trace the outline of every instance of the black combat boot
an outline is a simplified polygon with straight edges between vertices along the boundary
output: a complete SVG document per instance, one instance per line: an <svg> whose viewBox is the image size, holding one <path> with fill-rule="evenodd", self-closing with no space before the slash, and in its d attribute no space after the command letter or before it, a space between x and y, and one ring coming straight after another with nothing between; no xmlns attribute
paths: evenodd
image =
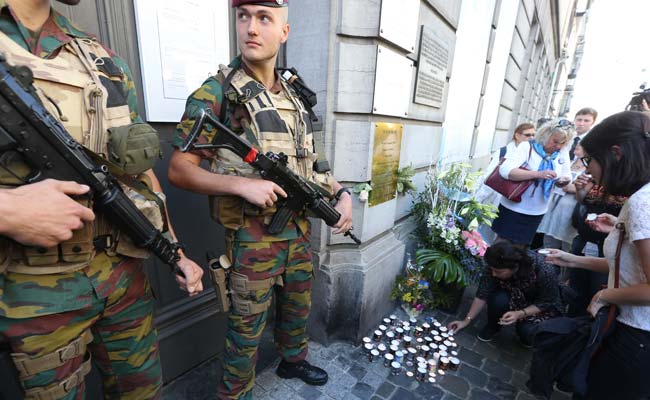
<svg viewBox="0 0 650 400"><path fill-rule="evenodd" d="M292 363L282 360L277 368L276 373L278 376L285 379L296 378L300 379L310 385L322 385L326 384L328 380L328 376L327 372L320 368L312 365L305 360L296 363Z"/></svg>

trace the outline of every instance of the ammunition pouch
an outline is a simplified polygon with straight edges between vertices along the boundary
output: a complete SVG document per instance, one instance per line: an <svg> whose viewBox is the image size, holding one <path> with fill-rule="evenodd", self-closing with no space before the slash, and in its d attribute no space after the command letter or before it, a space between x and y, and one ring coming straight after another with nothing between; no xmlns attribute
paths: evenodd
<svg viewBox="0 0 650 400"><path fill-rule="evenodd" d="M252 281L245 275L232 271L229 280L230 286L232 307L235 313L242 316L258 314L266 311L270 305L272 299L270 296L266 301L259 303L251 299L251 293L258 291L271 289L275 285L283 286L282 276L280 275L262 280Z"/></svg>
<svg viewBox="0 0 650 400"><path fill-rule="evenodd" d="M228 278L230 273L231 263L226 255L222 255L218 258L214 258L208 261L210 275L215 291L217 302L218 312L228 312L230 309L230 293L228 289Z"/></svg>
<svg viewBox="0 0 650 400"><path fill-rule="evenodd" d="M129 175L137 175L153 168L157 160L162 159L162 152L160 147L159 136L156 130L148 124L144 123L132 123L132 124L108 129L109 138L108 143L108 159L117 165Z"/></svg>
<svg viewBox="0 0 650 400"><path fill-rule="evenodd" d="M82 269L90 263L95 254L94 241L95 235L94 224L88 222L82 229L74 230L72 238L50 248L27 246L20 245L14 242L7 241L6 245L7 259L3 262L8 264L4 268L12 272L36 275L71 272ZM85 207L92 208L91 202L86 196L75 200ZM4 267L0 266L0 271Z"/></svg>

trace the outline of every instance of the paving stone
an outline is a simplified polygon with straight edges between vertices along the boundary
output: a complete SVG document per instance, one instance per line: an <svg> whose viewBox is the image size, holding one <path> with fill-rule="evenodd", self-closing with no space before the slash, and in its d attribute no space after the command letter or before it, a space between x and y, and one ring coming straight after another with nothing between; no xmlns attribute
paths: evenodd
<svg viewBox="0 0 650 400"><path fill-rule="evenodd" d="M351 366L353 362L348 358L344 356L340 355L334 360L334 364L336 365L344 371L347 371Z"/></svg>
<svg viewBox="0 0 650 400"><path fill-rule="evenodd" d="M439 380L441 387L446 390L463 399L467 398L467 395L470 387L467 381L463 378L453 375L448 374Z"/></svg>
<svg viewBox="0 0 650 400"><path fill-rule="evenodd" d="M328 382L323 388L323 392L327 395L337 400L340 400L344 398L346 394L350 391L350 388L340 384L333 382L332 383Z"/></svg>
<svg viewBox="0 0 650 400"><path fill-rule="evenodd" d="M476 341L476 340L475 336L464 330L463 331L456 335L455 334L455 339L461 348L469 348L473 347Z"/></svg>
<svg viewBox="0 0 650 400"><path fill-rule="evenodd" d="M359 400L359 398L355 395L351 393L347 393L343 398L342 400Z"/></svg>
<svg viewBox="0 0 650 400"><path fill-rule="evenodd" d="M267 370L262 373L258 375L255 379L256 384L262 387L264 390L269 391L281 384L283 379L277 376L274 370Z"/></svg>
<svg viewBox="0 0 650 400"><path fill-rule="evenodd" d="M363 366L355 362L350 368L347 372L350 375L358 380L360 380L366 375L367 371L367 369Z"/></svg>
<svg viewBox="0 0 650 400"><path fill-rule="evenodd" d="M374 396L369 400L383 400L385 399L379 396L376 395Z"/></svg>
<svg viewBox="0 0 650 400"><path fill-rule="evenodd" d="M388 398L394 391L396 387L397 386L395 386L389 382L385 382L376 390L376 394L381 396L385 398Z"/></svg>
<svg viewBox="0 0 650 400"><path fill-rule="evenodd" d="M444 392L436 385L426 382L420 382L417 388L413 391L416 396L424 399L433 400L439 400L443 398Z"/></svg>
<svg viewBox="0 0 650 400"><path fill-rule="evenodd" d="M510 383L516 387L521 390L527 390L526 383L529 379L529 375L528 374L517 371L513 371L513 375L511 380Z"/></svg>
<svg viewBox="0 0 650 400"><path fill-rule="evenodd" d="M507 383L506 383L495 377L490 377L488 381L487 388L489 392L504 400L513 400L516 398L518 391L515 387Z"/></svg>
<svg viewBox="0 0 650 400"><path fill-rule="evenodd" d="M382 377L382 378L386 378L389 376L390 372L389 368L384 367L382 363L377 361L374 362L369 365L369 371L370 371Z"/></svg>
<svg viewBox="0 0 650 400"><path fill-rule="evenodd" d="M374 388L369 385L365 383L360 382L353 386L352 389L351 393L355 395L357 397L362 400L366 400L373 396L374 390Z"/></svg>
<svg viewBox="0 0 650 400"><path fill-rule="evenodd" d="M344 374L337 378L337 383L338 383L349 388L350 388L356 385L358 381L359 380L355 378L348 374Z"/></svg>
<svg viewBox="0 0 650 400"><path fill-rule="evenodd" d="M411 392L403 388L398 388L398 390L389 398L392 400L416 400L416 399L415 395Z"/></svg>
<svg viewBox="0 0 650 400"><path fill-rule="evenodd" d="M522 371L522 372L526 371L526 365L530 356L524 353L519 353L514 355L506 353L502 353L499 358L499 361L504 364L507 364L515 370Z"/></svg>
<svg viewBox="0 0 650 400"><path fill-rule="evenodd" d="M460 400L459 398L450 393L445 393L445 394L442 400Z"/></svg>
<svg viewBox="0 0 650 400"><path fill-rule="evenodd" d="M311 400L319 397L322 393L322 392L315 387L310 385L305 385L303 388L298 391L298 393L303 399L307 400ZM257 399L257 396L253 398Z"/></svg>
<svg viewBox="0 0 650 400"><path fill-rule="evenodd" d="M295 390L284 384L281 384L276 387L268 392L268 396L272 399L277 400L285 400L295 396Z"/></svg>
<svg viewBox="0 0 650 400"><path fill-rule="evenodd" d="M321 368L322 368L327 372L329 377L329 381L331 381L336 380L346 373L336 365L337 364L332 363L321 366Z"/></svg>
<svg viewBox="0 0 650 400"><path fill-rule="evenodd" d="M537 400L537 397L523 391L520 391L517 396L516 399L517 400Z"/></svg>
<svg viewBox="0 0 650 400"><path fill-rule="evenodd" d="M335 359L338 355L338 354L333 351L329 349L325 348L319 353L320 357L328 361L331 361Z"/></svg>
<svg viewBox="0 0 650 400"><path fill-rule="evenodd" d="M558 391L557 390L553 392L551 396L551 400L566 400L571 399L571 395L567 393Z"/></svg>
<svg viewBox="0 0 650 400"><path fill-rule="evenodd" d="M467 348L462 348L459 354L459 359L463 362L478 368L482 366L484 359L483 355L479 354L474 351Z"/></svg>
<svg viewBox="0 0 650 400"><path fill-rule="evenodd" d="M482 369L485 373L491 376L498 378L503 381L506 382L510 381L513 372L512 369L504 365L488 359L485 363Z"/></svg>
<svg viewBox="0 0 650 400"><path fill-rule="evenodd" d="M252 390L252 392L253 398L257 399L267 397L268 392L262 388L262 387L257 384L255 384Z"/></svg>
<svg viewBox="0 0 650 400"><path fill-rule="evenodd" d="M465 364L463 364L459 369L459 376L463 377L471 384L478 387L482 387L486 384L488 379L487 375L478 369Z"/></svg>
<svg viewBox="0 0 650 400"><path fill-rule="evenodd" d="M401 373L397 375L390 375L387 380L397 386L401 386L407 388L411 386L413 382L414 382L418 383L412 378L407 377L404 373Z"/></svg>
<svg viewBox="0 0 650 400"><path fill-rule="evenodd" d="M500 400L500 398L486 391L479 389L473 389L470 394L468 398L470 400Z"/></svg>
<svg viewBox="0 0 650 400"><path fill-rule="evenodd" d="M473 348L474 351L480 354L489 359L496 360L498 359L501 353L497 348L487 343L477 340Z"/></svg>
<svg viewBox="0 0 650 400"><path fill-rule="evenodd" d="M365 383L376 389L380 387L385 380L385 377L380 376L373 372L369 372L362 378L361 382Z"/></svg>

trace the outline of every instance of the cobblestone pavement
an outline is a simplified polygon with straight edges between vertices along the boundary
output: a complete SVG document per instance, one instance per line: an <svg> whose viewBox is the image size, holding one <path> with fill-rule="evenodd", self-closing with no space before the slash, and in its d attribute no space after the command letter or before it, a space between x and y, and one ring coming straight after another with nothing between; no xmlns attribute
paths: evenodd
<svg viewBox="0 0 650 400"><path fill-rule="evenodd" d="M436 384L421 383L402 374L393 377L380 361L369 362L359 346L343 342L336 342L326 347L311 341L308 361L327 370L330 382L323 386L310 386L297 379L284 380L274 374L279 361L277 354L265 357L269 360L263 367L259 365L254 391L254 398L261 400L332 400L380 400L441 399L445 400L460 399L481 400L504 399L524 400L537 398L529 393L525 387L531 360L531 350L523 348L517 341L514 329L505 329L497 335L492 343L485 343L476 339L476 333L485 321L479 319L473 325L458 333L456 339L460 347L461 366L457 372L449 372L443 377L438 376ZM163 400L185 399L192 400L215 399L218 374L218 360L212 360L179 378L165 387ZM428 313L445 324L454 319L452 315L439 312ZM555 391L551 400L570 399L570 395ZM458 315L464 315L469 307L469 298L465 297ZM395 310L400 319L406 318L402 310Z"/></svg>

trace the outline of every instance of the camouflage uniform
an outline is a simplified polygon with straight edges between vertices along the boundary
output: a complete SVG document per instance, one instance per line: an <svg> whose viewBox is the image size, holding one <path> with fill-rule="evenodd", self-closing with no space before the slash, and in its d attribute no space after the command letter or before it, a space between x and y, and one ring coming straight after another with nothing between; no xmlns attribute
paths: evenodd
<svg viewBox="0 0 650 400"><path fill-rule="evenodd" d="M106 398L134 399L148 399L159 398L162 384L156 332L153 326L153 301L148 281L144 273L141 260L118 255L113 251L98 250L95 256L90 255L82 267L65 270L59 273L33 274L11 268L11 253L0 254L6 269L0 268L0 335L8 340L28 399L85 399L84 375L89 371L91 357L99 368L103 379L103 389ZM27 30L19 21L4 0L0 0L0 34L13 45L2 48L9 55L26 58L29 53L46 60L56 60L74 40L96 43L92 37L77 28L63 16L53 10L38 37ZM109 50L104 49L108 56L100 67L106 69L102 82L108 93L107 107L122 107L125 121L139 121L134 84L127 64ZM0 236L1 244L10 243L6 238ZM37 368L31 363L34 359L40 360Z"/></svg>
<svg viewBox="0 0 650 400"><path fill-rule="evenodd" d="M213 218L226 227L226 248L235 273L243 274L253 283L267 282L253 289L233 294L233 304L241 300L249 310L244 312L233 306L228 316L228 327L223 362L224 375L217 394L220 399L251 399L254 380L258 346L268 315L268 307L275 290L277 309L275 328L275 343L283 359L292 363L304 360L307 355L306 325L311 305L312 261L309 220L303 215L294 214L284 231L274 235L268 233L265 226L274 212L274 208L262 210L237 197L229 196L218 196L210 199ZM222 66L219 74L206 80L188 99L184 116L178 127L174 145L179 147L193 126L198 110L209 109L226 124L262 151L283 152L289 156L289 168L313 181L315 177L311 168L314 158L310 122L302 104L295 93L278 77L273 88L267 90L253 79L238 57L227 68ZM259 179L259 175L228 150L219 149L215 153L200 150L194 153L211 162L213 173L231 174ZM211 129L202 131L198 142L211 142L215 132ZM296 147L307 149L307 155L302 159L296 156ZM269 119L275 122L265 125L268 129L259 128ZM232 71L236 80L230 80ZM237 78L242 84L237 87Z"/></svg>

